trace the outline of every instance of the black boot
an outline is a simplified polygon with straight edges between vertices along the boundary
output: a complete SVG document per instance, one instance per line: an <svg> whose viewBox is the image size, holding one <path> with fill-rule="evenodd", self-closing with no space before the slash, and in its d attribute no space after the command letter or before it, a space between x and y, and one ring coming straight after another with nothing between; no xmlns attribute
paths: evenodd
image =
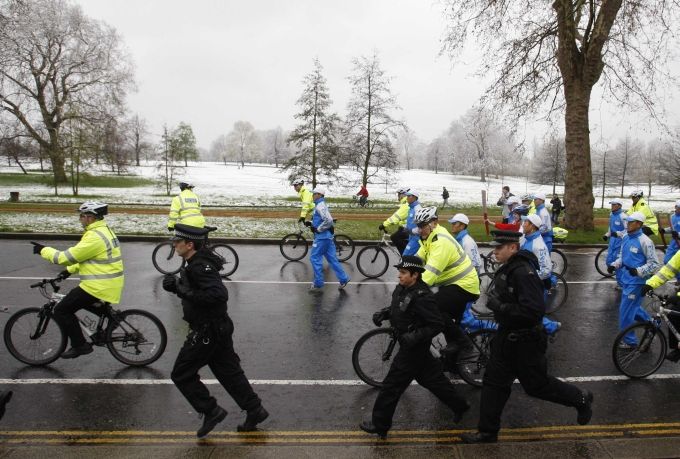
<svg viewBox="0 0 680 459"><path fill-rule="evenodd" d="M88 354L94 351L92 345L86 342L83 345L72 347L67 351L61 354L61 358L66 359L71 359L79 357L79 356Z"/></svg>
<svg viewBox="0 0 680 459"><path fill-rule="evenodd" d="M589 423L592 417L592 405L594 398L592 391L584 391L583 394L583 398L582 403L577 409L578 412L577 417L577 423L580 425L585 425Z"/></svg>
<svg viewBox="0 0 680 459"><path fill-rule="evenodd" d="M478 431L474 433L470 433L461 435L461 439L463 443L469 444L484 443L493 443L497 442L497 433L482 432Z"/></svg>
<svg viewBox="0 0 680 459"><path fill-rule="evenodd" d="M359 426L362 430L368 433L373 434L377 434L379 439L386 439L387 430L383 430L379 429L374 425L372 421L363 421Z"/></svg>
<svg viewBox="0 0 680 459"><path fill-rule="evenodd" d="M227 415L227 411L222 408L217 404L212 411L208 413L204 413L204 419L202 427L197 431L197 437L202 438L204 437L215 428L216 425L225 419Z"/></svg>
<svg viewBox="0 0 680 459"><path fill-rule="evenodd" d="M261 405L256 409L248 412L244 423L237 426L237 431L241 432L245 432L257 430L256 426L268 418L269 414Z"/></svg>
<svg viewBox="0 0 680 459"><path fill-rule="evenodd" d="M10 389L10 391L6 391L0 392L0 418L1 420L5 413L6 404L11 400L13 393Z"/></svg>
<svg viewBox="0 0 680 459"><path fill-rule="evenodd" d="M470 408L470 404L466 402L466 405L462 410L454 412L453 421L456 424L460 423L464 415Z"/></svg>

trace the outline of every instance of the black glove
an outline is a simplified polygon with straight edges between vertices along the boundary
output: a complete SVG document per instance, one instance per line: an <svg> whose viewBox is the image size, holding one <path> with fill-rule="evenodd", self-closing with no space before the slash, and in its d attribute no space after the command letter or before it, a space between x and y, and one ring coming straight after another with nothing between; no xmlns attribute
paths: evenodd
<svg viewBox="0 0 680 459"><path fill-rule="evenodd" d="M638 272L636 268L627 268L629 273L633 276L638 276Z"/></svg>
<svg viewBox="0 0 680 459"><path fill-rule="evenodd" d="M677 231L673 230L672 232L671 230L671 234L674 239L677 239L679 235Z"/></svg>
<svg viewBox="0 0 680 459"><path fill-rule="evenodd" d="M418 337L414 331L399 335L398 340L401 347L406 350L411 348L415 346L418 342Z"/></svg>
<svg viewBox="0 0 680 459"><path fill-rule="evenodd" d="M318 230L310 224L309 229L310 227L311 232L316 234L317 232L318 234Z"/></svg>
<svg viewBox="0 0 680 459"><path fill-rule="evenodd" d="M642 296L648 295L647 294L647 293L653 291L654 289L652 286L645 284L642 287Z"/></svg>
<svg viewBox="0 0 680 459"><path fill-rule="evenodd" d="M609 237L610 236L607 236L606 234L602 236L602 238L605 242L608 241Z"/></svg>
<svg viewBox="0 0 680 459"><path fill-rule="evenodd" d="M184 278L180 278L176 284L177 294L180 298L185 299L189 298L193 295L193 291L186 280Z"/></svg>
<svg viewBox="0 0 680 459"><path fill-rule="evenodd" d="M547 278L542 281L543 283L543 285L546 290L550 290L552 287L552 282L551 278Z"/></svg>
<svg viewBox="0 0 680 459"><path fill-rule="evenodd" d="M498 312L502 312L504 308L503 307L503 303L499 297L497 295L493 294L489 294L487 298L487 305L486 303L487 308L493 311Z"/></svg>
<svg viewBox="0 0 680 459"><path fill-rule="evenodd" d="M303 220L305 226L310 227L312 226L312 222L310 221L305 221Z"/></svg>
<svg viewBox="0 0 680 459"><path fill-rule="evenodd" d="M664 234L666 233L665 229L662 227L659 228L659 233L663 235Z"/></svg>
<svg viewBox="0 0 680 459"><path fill-rule="evenodd" d="M383 321L388 319L390 315L388 310L382 310L373 314L372 319L373 323L378 327L381 326L381 325Z"/></svg>
<svg viewBox="0 0 680 459"><path fill-rule="evenodd" d="M168 232L174 232L174 228L170 227L167 227Z"/></svg>
<svg viewBox="0 0 680 459"><path fill-rule="evenodd" d="M378 228L380 231L384 231L385 230L385 226L382 224L381 223L378 227Z"/></svg>
<svg viewBox="0 0 680 459"><path fill-rule="evenodd" d="M305 217L299 217L298 222L301 223L305 223Z"/></svg>
<svg viewBox="0 0 680 459"><path fill-rule="evenodd" d="M66 279L71 276L71 274L68 270L64 270L60 272L57 277L58 279L62 280Z"/></svg>
<svg viewBox="0 0 680 459"><path fill-rule="evenodd" d="M607 265L607 272L610 274L614 274L616 270L616 269L613 265L609 265L608 267Z"/></svg>
<svg viewBox="0 0 680 459"><path fill-rule="evenodd" d="M646 226L643 226L641 229L643 234L647 235L648 236L652 236L653 234L653 230L650 228Z"/></svg>
<svg viewBox="0 0 680 459"><path fill-rule="evenodd" d="M40 254L41 250L46 247L45 246L36 242L31 241L31 244L33 244L33 253L36 254Z"/></svg>
<svg viewBox="0 0 680 459"><path fill-rule="evenodd" d="M162 282L163 289L169 292L173 293L177 293L177 279L174 275L170 274L166 274L163 279L163 284Z"/></svg>

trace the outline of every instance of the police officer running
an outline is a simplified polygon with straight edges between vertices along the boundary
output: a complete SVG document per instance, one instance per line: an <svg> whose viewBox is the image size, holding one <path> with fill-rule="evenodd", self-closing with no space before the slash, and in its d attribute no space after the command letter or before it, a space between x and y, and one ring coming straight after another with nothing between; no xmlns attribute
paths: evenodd
<svg viewBox="0 0 680 459"><path fill-rule="evenodd" d="M375 402L371 419L361 423L360 428L368 433L376 434L384 439L392 424L392 418L400 397L414 379L422 386L433 393L453 411L453 422L457 424L469 407L467 401L459 395L450 380L444 375L441 362L430 353L431 339L443 330L444 324L433 295L420 276L425 270L422 260L415 256L404 256L399 264L395 266L399 271L398 277L399 283L393 292L390 306L373 314L373 323L379 327L383 321L388 319L398 334L399 350L395 356Z"/></svg>
<svg viewBox="0 0 680 459"><path fill-rule="evenodd" d="M403 253L409 238L409 234L405 227L410 207L407 199L406 192L410 189L407 187L402 187L396 190L399 203L399 207L392 215L379 225L378 229L385 232L394 231L390 237L391 240L399 252L399 253ZM396 230L392 229L396 227Z"/></svg>
<svg viewBox="0 0 680 459"><path fill-rule="evenodd" d="M312 192L305 187L303 179L295 179L292 183L295 191L297 192L302 204L300 215L298 221L300 223L304 223L308 217L313 213L314 207Z"/></svg>
<svg viewBox="0 0 680 459"><path fill-rule="evenodd" d="M99 309L94 305L100 302L119 303L124 285L124 270L119 240L103 219L108 212L108 204L91 201L82 204L78 209L80 222L85 231L80 241L74 246L62 251L33 242L33 252L52 263L67 267L58 275L62 279L67 279L71 274L79 273L80 285L73 289L58 303L53 312L53 316L70 339L72 348L61 354L61 358L70 359L93 352L92 345L85 340L75 313L82 308L97 314Z"/></svg>
<svg viewBox="0 0 680 459"><path fill-rule="evenodd" d="M545 313L542 282L537 273L538 262L534 254L519 247L520 232L494 231L494 254L497 260L503 264L496 273L494 289L489 293L487 307L492 310L499 326L497 334L491 343L491 355L484 374L480 406L480 417L477 432L460 436L465 443L491 443L497 441L502 411L510 395L513 382L518 378L527 395L577 409L577 423L583 425L589 423L592 416L593 394L589 391L582 391L575 386L561 381L547 373L547 361L545 356L547 337L541 326L541 320Z"/></svg>
<svg viewBox="0 0 680 459"><path fill-rule="evenodd" d="M240 365L240 359L234 349L232 335L235 327L227 312L228 292L219 274L225 260L204 245L209 230L177 223L173 243L177 255L186 260L187 265L180 272L180 278L168 273L163 280L163 289L176 295L182 299L183 317L189 324L190 330L185 342L178 355L171 374L171 379L195 410L203 416L203 423L196 433L199 438L206 436L220 422L227 416L226 410L219 406L199 377L198 370L207 365L220 383L241 409L247 411L245 422L238 426L238 431L252 431L270 415L262 406L261 400L253 390Z"/></svg>
<svg viewBox="0 0 680 459"><path fill-rule="evenodd" d="M205 220L201 212L201 206L199 198L193 191L194 185L186 182L179 182L180 194L174 197L171 204L171 208L167 225L168 231L172 232L176 224L179 223L201 228L205 227Z"/></svg>

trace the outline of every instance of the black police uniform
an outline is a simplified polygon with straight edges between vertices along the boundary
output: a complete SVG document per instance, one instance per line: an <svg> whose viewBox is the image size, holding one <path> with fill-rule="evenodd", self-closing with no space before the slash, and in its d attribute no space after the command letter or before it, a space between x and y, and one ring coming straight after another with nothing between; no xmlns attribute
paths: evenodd
<svg viewBox="0 0 680 459"><path fill-rule="evenodd" d="M430 346L432 338L443 330L443 320L437 306L434 296L427 285L420 278L417 283L409 287L397 286L393 292L391 305L381 311L382 318L389 318L392 325L400 335L400 347L380 390L374 406L372 418L377 433L385 434L392 425L392 418L400 397L414 379L423 387L429 390L448 406L458 417L470 407L467 401L459 395L451 382L444 376L441 362L430 354Z"/></svg>
<svg viewBox="0 0 680 459"><path fill-rule="evenodd" d="M488 307L494 311L494 315L499 326L497 334L491 344L491 355L483 379L483 387L481 396L479 428L479 432L495 435L499 431L501 414L510 394L513 382L517 377L528 395L567 406L581 408L588 404L586 398L588 394L584 393L575 386L561 381L547 373L547 361L545 355L547 344L547 336L542 327L542 320L545 310L543 285L537 273L538 261L534 254L526 250L519 250L495 274L495 288L489 296ZM581 415L579 410L579 423Z"/></svg>
<svg viewBox="0 0 680 459"><path fill-rule="evenodd" d="M181 272L175 288L177 294L182 300L184 318L189 324L190 330L186 340L177 357L171 375L174 383L197 412L207 414L214 410L217 406L216 400L201 381L197 372L207 364L221 384L242 410L252 412L261 408L261 401L253 390L240 365L240 358L234 350L232 336L234 325L227 313L228 292L219 274L224 261L213 252L203 248L187 260L187 266Z"/></svg>

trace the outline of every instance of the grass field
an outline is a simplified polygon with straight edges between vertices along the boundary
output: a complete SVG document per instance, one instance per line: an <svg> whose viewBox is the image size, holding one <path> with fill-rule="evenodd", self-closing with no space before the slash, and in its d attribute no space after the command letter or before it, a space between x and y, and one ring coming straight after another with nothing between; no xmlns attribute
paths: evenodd
<svg viewBox="0 0 680 459"><path fill-rule="evenodd" d="M127 188L139 186L154 185L156 181L142 177L130 175L92 175L82 172L79 183L79 187ZM53 187L53 177L51 173L31 173L27 174L15 173L0 173L0 181L4 185L43 185L47 187ZM70 183L59 184L59 189L70 189Z"/></svg>

